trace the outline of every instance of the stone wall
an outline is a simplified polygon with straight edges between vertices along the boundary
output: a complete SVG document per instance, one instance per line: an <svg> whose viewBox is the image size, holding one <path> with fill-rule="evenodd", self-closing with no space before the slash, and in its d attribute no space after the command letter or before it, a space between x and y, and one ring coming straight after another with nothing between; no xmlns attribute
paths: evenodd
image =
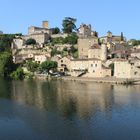
<svg viewBox="0 0 140 140"><path fill-rule="evenodd" d="M78 41L78 48L79 58L87 58L88 56L88 51L90 47L94 44L98 44L98 38L94 37L89 37L91 38L79 38Z"/></svg>

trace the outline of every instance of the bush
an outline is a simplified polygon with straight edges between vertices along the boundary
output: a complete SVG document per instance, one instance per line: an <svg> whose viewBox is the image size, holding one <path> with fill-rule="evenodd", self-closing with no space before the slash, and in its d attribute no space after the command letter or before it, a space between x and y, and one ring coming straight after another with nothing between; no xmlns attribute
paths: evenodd
<svg viewBox="0 0 140 140"><path fill-rule="evenodd" d="M23 80L25 75L22 68L20 67L18 67L16 71L12 72L10 76L12 79L19 80Z"/></svg>
<svg viewBox="0 0 140 140"><path fill-rule="evenodd" d="M36 40L31 38L29 39L27 39L25 44L28 45L35 45L36 44Z"/></svg>

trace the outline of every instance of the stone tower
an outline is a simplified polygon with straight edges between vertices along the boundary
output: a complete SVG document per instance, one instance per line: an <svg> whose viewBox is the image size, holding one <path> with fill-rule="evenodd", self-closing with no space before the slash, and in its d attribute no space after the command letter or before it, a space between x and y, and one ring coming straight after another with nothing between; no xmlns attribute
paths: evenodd
<svg viewBox="0 0 140 140"><path fill-rule="evenodd" d="M48 30L49 26L49 22L47 21L43 21L42 23L42 27L45 28L47 28Z"/></svg>
<svg viewBox="0 0 140 140"><path fill-rule="evenodd" d="M102 61L106 61L107 59L107 46L104 44L102 44L101 47L101 59Z"/></svg>

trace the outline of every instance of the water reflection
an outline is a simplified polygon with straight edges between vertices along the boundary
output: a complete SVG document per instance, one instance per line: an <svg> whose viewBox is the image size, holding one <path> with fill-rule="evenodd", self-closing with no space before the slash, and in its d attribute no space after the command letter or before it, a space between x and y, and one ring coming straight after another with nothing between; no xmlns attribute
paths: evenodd
<svg viewBox="0 0 140 140"><path fill-rule="evenodd" d="M64 117L69 118L67 117L72 118L73 115L77 115L81 118L86 119L91 118L92 114L96 114L96 112L104 112L106 115L111 116L112 110L115 105L116 109L118 107L129 104L132 102L134 103L139 102L140 96L139 94L137 94L139 91L139 86L121 86L106 84L84 83L79 83L67 81L56 81L52 82L34 81L30 81L22 82L18 81L13 81L12 84L12 91L11 98L21 103L36 106L41 109L50 110L55 110L60 112Z"/></svg>
<svg viewBox="0 0 140 140"><path fill-rule="evenodd" d="M140 119L140 85L132 86L128 86L105 84L100 84L80 82L62 81L42 82L44 81L7 81L0 79L0 139L4 139L8 140L15 139L27 139L55 140L59 139L63 140L67 139L68 140L102 140L102 139L106 140L111 139L115 140L122 139L128 139L126 140L136 139L140 138L140 133L139 135L140 127L139 123ZM7 129L9 134L7 137Z"/></svg>

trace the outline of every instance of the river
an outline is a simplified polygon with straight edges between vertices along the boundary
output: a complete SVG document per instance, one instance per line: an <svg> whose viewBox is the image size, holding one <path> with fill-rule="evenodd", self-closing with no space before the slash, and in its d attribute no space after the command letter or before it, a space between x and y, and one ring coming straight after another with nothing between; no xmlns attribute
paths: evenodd
<svg viewBox="0 0 140 140"><path fill-rule="evenodd" d="M139 140L140 138L140 85L127 86L119 85L104 84L100 84L89 82L55 81L48 82L42 81L12 81L0 79L0 140Z"/></svg>

